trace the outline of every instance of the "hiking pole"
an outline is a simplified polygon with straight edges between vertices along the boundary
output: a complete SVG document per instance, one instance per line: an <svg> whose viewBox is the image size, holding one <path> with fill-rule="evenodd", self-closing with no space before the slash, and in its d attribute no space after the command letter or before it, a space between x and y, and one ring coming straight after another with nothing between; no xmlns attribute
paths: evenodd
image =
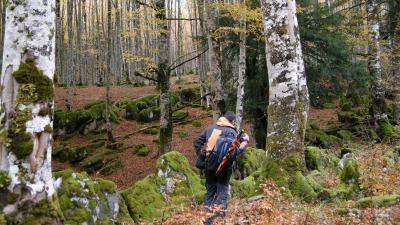
<svg viewBox="0 0 400 225"><path fill-rule="evenodd" d="M219 165L215 173L215 176L217 176L225 167L227 163L229 158L230 158L232 154L240 143L241 138L244 133L244 132L243 128L238 135L231 143L229 148Z"/></svg>

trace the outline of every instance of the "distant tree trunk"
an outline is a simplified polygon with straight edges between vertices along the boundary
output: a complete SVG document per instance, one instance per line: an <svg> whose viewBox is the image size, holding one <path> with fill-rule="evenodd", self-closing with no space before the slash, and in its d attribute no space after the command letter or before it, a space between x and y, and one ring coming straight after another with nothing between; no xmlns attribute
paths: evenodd
<svg viewBox="0 0 400 225"><path fill-rule="evenodd" d="M368 43L368 66L369 72L372 77L371 94L372 93L374 118L377 128L381 122L387 120L387 115L384 110L385 106L385 93L382 82L382 71L381 56L380 33L380 25L379 16L380 8L379 3L375 0L367 0L366 3L367 12L368 30L369 34Z"/></svg>
<svg viewBox="0 0 400 225"><path fill-rule="evenodd" d="M171 150L172 136L173 129L172 120L172 116L170 88L170 71L168 67L169 65L169 35L168 24L166 20L166 9L164 0L158 0L155 2L156 8L156 19L160 21L164 21L164 23L157 23L158 31L161 31L158 37L158 49L159 51L157 55L157 78L160 91L160 153L162 154Z"/></svg>
<svg viewBox="0 0 400 225"><path fill-rule="evenodd" d="M72 98L73 92L71 86L73 82L74 78L73 61L73 50L72 52L73 44L73 5L74 0L68 0L67 3L67 20L68 36L67 57L67 61L66 86L67 90L66 92L65 101L65 105L67 109L67 111L71 111L72 109Z"/></svg>
<svg viewBox="0 0 400 225"><path fill-rule="evenodd" d="M307 119L308 101L308 91L306 87L304 69L304 64L302 55L298 24L296 14L296 5L294 0L262 0L263 22L265 31L267 64L269 79L268 133L267 136L267 150L275 159L290 159L294 157L298 159L299 164L297 170L301 170L304 165L303 153L304 149L304 136Z"/></svg>
<svg viewBox="0 0 400 225"><path fill-rule="evenodd" d="M105 107L106 119L107 131L108 141L111 142L115 142L113 135L112 128L112 124L110 118L110 110L111 105L110 98L110 77L112 73L111 69L112 57L112 34L113 36L112 27L112 0L108 0L107 9L107 32L108 36L107 40L108 44L107 45L108 49L107 54L107 61L105 77L106 97Z"/></svg>
<svg viewBox="0 0 400 225"><path fill-rule="evenodd" d="M2 12L2 16L0 18L0 51L0 57L4 56L3 55L3 48L2 43L4 43L4 37L5 21L6 3L5 1L1 1L0 4L0 11ZM2 68L2 58L0 58L0 68Z"/></svg>
<svg viewBox="0 0 400 225"><path fill-rule="evenodd" d="M240 34L240 42L239 63L239 71L237 92L236 113L236 125L238 130L240 130L243 117L243 106L245 78L246 72L246 22L245 18L246 14L242 13L242 18L240 21L240 28L242 31ZM242 1L242 2L244 6L242 7L245 7L245 0Z"/></svg>
<svg viewBox="0 0 400 225"><path fill-rule="evenodd" d="M393 66L392 64L393 71L394 81L394 93L393 91L394 99L394 117L398 124L399 122L400 124L400 11L399 13L400 7L400 3L397 3L397 5L393 6L395 13L394 11L393 25L393 29L392 56L392 60Z"/></svg>
<svg viewBox="0 0 400 225"><path fill-rule="evenodd" d="M19 224L29 224L34 217L37 224L61 224L60 215L55 207L58 203L54 197L55 192L54 181L52 177L51 164L53 104L54 89L53 84L53 78L55 70L55 0L42 1L30 0L25 0L22 5L19 1L7 1L3 61L1 76L0 127L2 139L0 143L0 172L2 176L2 183L7 188L1 190L2 200L0 204L0 212L5 215L7 220L11 217L15 221L6 221L10 225L17 220ZM16 27L23 27L26 29L16 29ZM3 200L9 198L9 202Z"/></svg>
<svg viewBox="0 0 400 225"><path fill-rule="evenodd" d="M205 15L206 19L206 28L208 36L209 55L209 59L211 71L211 88L213 93L212 98L213 120L215 121L226 112L226 106L222 84L222 71L221 58L220 45L219 41L215 36L215 32L218 28L218 10L215 8L210 6L209 4L215 3L214 0L206 0L206 11Z"/></svg>
<svg viewBox="0 0 400 225"><path fill-rule="evenodd" d="M209 95L208 95L210 91L208 85L208 68L206 59L207 59L206 55L205 54L200 56L198 60L199 62L200 90L202 99L205 95L206 97L205 101L203 98L202 103L203 107L208 109L210 106L211 99ZM194 15L198 14L198 18L200 18L198 29L196 25L196 34L198 49L201 49L205 47L203 43L199 40L199 36L203 36L205 34L204 21L204 0L198 0L197 3L197 9L198 13ZM197 20L196 23L197 25Z"/></svg>

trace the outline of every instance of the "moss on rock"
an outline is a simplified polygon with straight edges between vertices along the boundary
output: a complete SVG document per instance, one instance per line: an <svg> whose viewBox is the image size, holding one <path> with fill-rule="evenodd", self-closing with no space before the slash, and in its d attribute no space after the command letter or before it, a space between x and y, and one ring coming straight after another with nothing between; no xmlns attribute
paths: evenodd
<svg viewBox="0 0 400 225"><path fill-rule="evenodd" d="M150 222L168 216L167 209L167 204L164 200L163 195L159 191L157 187L157 175L152 174L134 184L133 186L123 191L122 195L126 203L129 213L135 222L142 221Z"/></svg>
<svg viewBox="0 0 400 225"><path fill-rule="evenodd" d="M176 111L178 112L174 112L172 115L172 120L175 122L180 122L185 120L189 115L189 113L188 112L180 111Z"/></svg>
<svg viewBox="0 0 400 225"><path fill-rule="evenodd" d="M242 180L237 180L233 179L230 181L231 189L231 194L233 197L242 198L247 198L260 194L260 191L258 187L258 184L253 176L249 176Z"/></svg>
<svg viewBox="0 0 400 225"><path fill-rule="evenodd" d="M261 168L263 168L266 162L267 162L267 158L265 150L253 148L249 147L250 148L247 148L245 152L238 157L236 161L237 169L235 170L235 174L237 174L237 178L239 179L243 179Z"/></svg>
<svg viewBox="0 0 400 225"><path fill-rule="evenodd" d="M385 206L390 206L398 204L400 201L400 195L396 195L387 195L379 196L367 197L359 199L356 203L356 206L360 208L365 208L371 206L376 206L380 207Z"/></svg>
<svg viewBox="0 0 400 225"><path fill-rule="evenodd" d="M136 145L134 151L134 153L140 156L147 156L150 152L149 148L146 145L142 144L138 144L140 145Z"/></svg>
<svg viewBox="0 0 400 225"><path fill-rule="evenodd" d="M174 151L165 154L160 157L157 162L156 174L151 174L144 179L136 183L131 187L123 191L122 194L126 203L129 212L135 222L152 222L169 216L169 213L172 205L190 205L194 201L200 203L205 192L205 189L201 182L199 175L192 169L188 161L181 153Z"/></svg>
<svg viewBox="0 0 400 225"><path fill-rule="evenodd" d="M352 137L352 133L350 131L346 130L341 130L337 132L338 137L339 137L344 140L347 141L351 141Z"/></svg>
<svg viewBox="0 0 400 225"><path fill-rule="evenodd" d="M337 137L332 135L328 135L327 133L322 130L309 128L309 129L306 130L306 134L305 139L307 143L311 145L318 146L325 148L329 148L340 144L341 142L341 140Z"/></svg>
<svg viewBox="0 0 400 225"><path fill-rule="evenodd" d="M123 221L130 222L123 210L123 204L120 208L121 200L116 189L116 185L113 182L101 179L92 180L86 173L75 173L70 170L65 170L54 173L55 178L61 178L62 180L61 185L58 190L59 201L61 209L65 217L65 224L80 224L84 223L89 224L96 224L100 223L107 224L113 224L113 222L119 218ZM119 217L120 214L125 216Z"/></svg>
<svg viewBox="0 0 400 225"><path fill-rule="evenodd" d="M308 146L305 151L305 157L306 167L310 170L320 170L321 165L321 155L320 150L318 147Z"/></svg>
<svg viewBox="0 0 400 225"><path fill-rule="evenodd" d="M289 182L289 186L291 193L296 194L294 195L300 196L307 202L311 202L317 198L317 195L312 187L308 182L306 178L302 175L300 171L298 171L291 175Z"/></svg>
<svg viewBox="0 0 400 225"><path fill-rule="evenodd" d="M358 183L358 178L359 180L360 174L358 169L358 165L355 159L349 158L350 159L346 159L344 165L343 169L340 175L340 178L342 182L349 184L354 183Z"/></svg>

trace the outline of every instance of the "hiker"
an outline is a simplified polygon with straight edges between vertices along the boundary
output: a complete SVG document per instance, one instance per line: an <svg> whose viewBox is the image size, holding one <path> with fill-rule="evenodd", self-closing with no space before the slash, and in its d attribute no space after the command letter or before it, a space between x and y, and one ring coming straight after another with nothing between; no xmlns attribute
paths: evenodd
<svg viewBox="0 0 400 225"><path fill-rule="evenodd" d="M214 214L204 222L205 225L212 224L213 220L225 217L225 213L230 195L230 187L229 182L231 177L233 161L236 157L246 149L249 141L249 136L244 133L240 140L240 147L238 146L232 158L222 170L216 175L214 170L209 170L207 169L210 158L210 154L215 151L221 154L222 149L216 149L219 148L226 148L226 146L219 145L221 137L231 137L229 143L239 135L234 125L236 118L235 112L227 112L224 116L219 118L217 122L206 129L201 134L194 142L194 148L196 149L196 153L198 157L196 164L196 166L204 171L206 179L206 193L204 199L204 204L207 211Z"/></svg>

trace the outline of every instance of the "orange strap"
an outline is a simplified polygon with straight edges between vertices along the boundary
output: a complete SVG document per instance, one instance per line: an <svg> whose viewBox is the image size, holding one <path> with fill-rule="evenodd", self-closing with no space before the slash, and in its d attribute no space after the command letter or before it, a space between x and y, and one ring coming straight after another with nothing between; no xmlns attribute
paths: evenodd
<svg viewBox="0 0 400 225"><path fill-rule="evenodd" d="M218 129L214 129L207 142L207 146L206 151L207 153L211 152L216 144L218 138L222 132L222 131Z"/></svg>

